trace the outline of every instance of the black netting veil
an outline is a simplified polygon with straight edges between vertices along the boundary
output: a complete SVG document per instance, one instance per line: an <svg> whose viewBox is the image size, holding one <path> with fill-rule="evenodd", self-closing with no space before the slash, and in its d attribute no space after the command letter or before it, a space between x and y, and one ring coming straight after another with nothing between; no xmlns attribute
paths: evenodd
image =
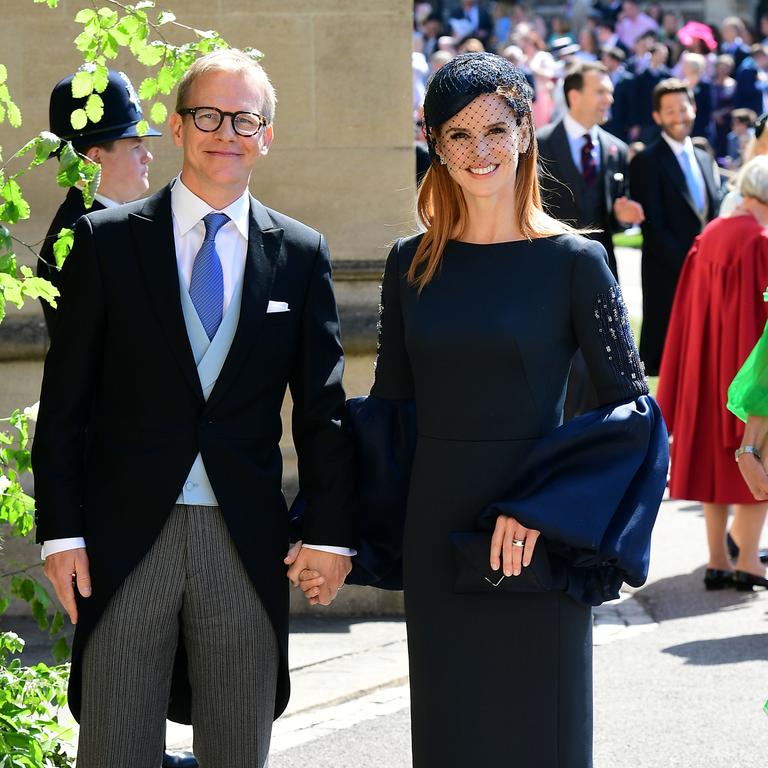
<svg viewBox="0 0 768 768"><path fill-rule="evenodd" d="M524 74L506 59L491 53L466 53L458 56L436 72L428 81L424 103L425 132L432 160L450 164L446 151L440 152L440 136L445 126L452 118L463 117L464 128L467 128L468 108L478 97L488 94L495 94L500 98L482 100L483 108L471 116L472 127L480 127L477 121L484 118L500 117L504 109L507 124L511 120L510 131L517 126L518 132L525 125L525 133L533 129L530 123L532 93ZM518 151L525 151L520 142L530 143L530 136L518 136L514 142ZM499 109L494 108L495 101L499 104Z"/></svg>

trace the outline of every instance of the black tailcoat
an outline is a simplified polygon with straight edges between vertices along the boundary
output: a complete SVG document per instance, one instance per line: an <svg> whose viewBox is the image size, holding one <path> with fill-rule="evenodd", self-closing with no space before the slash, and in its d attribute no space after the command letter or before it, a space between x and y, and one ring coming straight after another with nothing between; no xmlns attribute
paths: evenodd
<svg viewBox="0 0 768 768"><path fill-rule="evenodd" d="M661 138L634 158L630 167L630 184L632 197L642 204L644 210L642 260L643 319L640 344L640 352L648 375L657 375L676 286L683 262L695 238L707 223L718 215L720 200L719 188L715 179L712 159L705 151L693 148L705 182L708 207L707 213L703 216L698 212L690 195L685 177L672 149L665 139Z"/></svg>
<svg viewBox="0 0 768 768"><path fill-rule="evenodd" d="M278 641L281 662L274 713L281 713L288 700L287 648L288 584L283 558L288 544L288 516L281 488L280 409L288 385L294 402L293 427L302 487L309 501L303 537L309 543L355 547L352 448L339 428L345 404L342 386L343 358L327 248L321 234L252 200L240 319L231 349L208 400L204 399L182 313L172 222L170 186L146 200L88 215L78 222L74 247L63 269L64 288L57 328L46 362L33 455L36 484L38 540L84 536L94 585L92 597L78 600L79 619L74 640L69 704L76 717L80 707L80 663L85 642L116 589L152 546L174 504L198 452L202 454L207 473L236 547L271 619ZM183 663L178 666L169 710L173 719L189 722L189 695ZM268 299L287 302L290 312L266 313Z"/></svg>

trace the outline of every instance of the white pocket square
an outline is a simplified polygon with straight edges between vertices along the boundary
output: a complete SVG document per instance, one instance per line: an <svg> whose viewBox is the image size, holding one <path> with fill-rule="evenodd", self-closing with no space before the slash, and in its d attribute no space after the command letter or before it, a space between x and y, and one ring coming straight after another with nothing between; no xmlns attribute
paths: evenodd
<svg viewBox="0 0 768 768"><path fill-rule="evenodd" d="M269 313L286 312L290 311L289 306L287 302L269 300L266 312Z"/></svg>

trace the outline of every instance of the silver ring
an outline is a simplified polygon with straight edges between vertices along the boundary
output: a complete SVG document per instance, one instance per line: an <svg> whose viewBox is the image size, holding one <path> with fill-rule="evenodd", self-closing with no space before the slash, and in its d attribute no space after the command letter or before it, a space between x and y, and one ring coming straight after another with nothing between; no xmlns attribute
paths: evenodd
<svg viewBox="0 0 768 768"><path fill-rule="evenodd" d="M525 540L523 539L513 539L512 542L512 546L519 547L524 547L525 545Z"/></svg>

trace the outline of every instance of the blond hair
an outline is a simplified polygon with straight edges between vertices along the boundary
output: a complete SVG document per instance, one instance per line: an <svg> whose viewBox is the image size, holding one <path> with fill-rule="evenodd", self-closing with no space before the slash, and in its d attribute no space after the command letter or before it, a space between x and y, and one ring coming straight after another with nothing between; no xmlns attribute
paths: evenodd
<svg viewBox="0 0 768 768"><path fill-rule="evenodd" d="M223 71L253 74L259 82L263 100L260 109L262 116L267 119L268 125L273 122L277 100L274 88L262 66L250 55L238 49L230 48L216 50L201 57L194 61L182 78L178 86L176 104L176 112L194 105L187 104L187 99L191 88L196 79L205 74L212 71Z"/></svg>

